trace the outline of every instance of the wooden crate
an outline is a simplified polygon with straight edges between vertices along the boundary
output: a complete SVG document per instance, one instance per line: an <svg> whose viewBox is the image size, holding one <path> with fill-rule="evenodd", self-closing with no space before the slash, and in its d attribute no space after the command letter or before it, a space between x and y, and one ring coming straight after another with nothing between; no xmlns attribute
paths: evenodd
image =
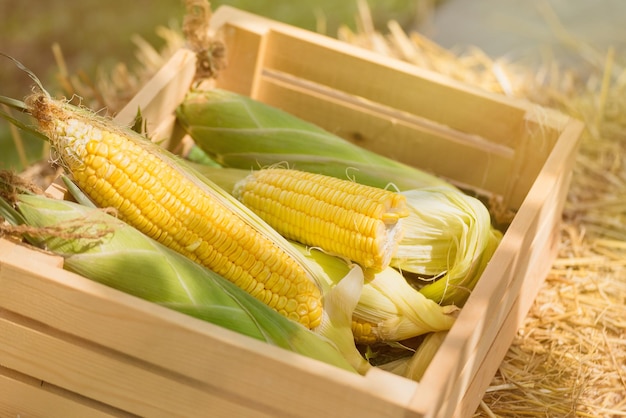
<svg viewBox="0 0 626 418"><path fill-rule="evenodd" d="M420 384L376 369L361 377L129 296L63 270L62 260L6 239L0 239L0 416L120 416L371 417L471 417L506 352L552 262L558 243L558 227L583 124L551 110L486 93L430 72L325 37L223 6L214 13L212 27L226 43L229 67L219 76L218 85L277 106L378 152L435 173L468 190L499 200L504 207L516 213L488 267ZM149 130L159 139L179 139L172 112L191 82L196 57L181 49L116 118L129 123L140 106L149 123Z"/></svg>

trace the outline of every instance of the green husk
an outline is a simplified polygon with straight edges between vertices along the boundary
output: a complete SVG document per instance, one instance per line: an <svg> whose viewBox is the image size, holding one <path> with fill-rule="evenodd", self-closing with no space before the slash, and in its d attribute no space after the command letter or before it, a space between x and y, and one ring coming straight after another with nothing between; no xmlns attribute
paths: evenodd
<svg viewBox="0 0 626 418"><path fill-rule="evenodd" d="M223 166L244 169L256 169L286 162L290 168L323 174L344 179L349 178L363 184L385 188L391 183L399 190L411 189L432 186L453 187L448 183L430 174L367 150L351 143L317 126L278 109L238 94L218 89L191 90L177 109L177 118L199 147L207 153L209 157Z"/></svg>
<svg viewBox="0 0 626 418"><path fill-rule="evenodd" d="M36 229L28 230L28 240L64 257L64 268L95 281L149 301L271 344L355 372L352 367L329 340L282 316L217 274L154 241L128 225L100 210L85 207L72 202L55 200L38 195L20 194L16 205L18 211L12 210L5 200L0 207L0 214L8 220L25 221L30 227L39 228L44 235L38 234ZM67 233L52 233L45 228L58 227Z"/></svg>

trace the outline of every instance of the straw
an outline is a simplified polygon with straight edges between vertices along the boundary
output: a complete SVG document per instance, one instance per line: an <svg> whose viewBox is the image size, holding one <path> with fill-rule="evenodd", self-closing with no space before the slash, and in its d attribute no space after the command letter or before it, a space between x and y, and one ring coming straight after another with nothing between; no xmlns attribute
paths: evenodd
<svg viewBox="0 0 626 418"><path fill-rule="evenodd" d="M544 106L553 107L587 123L564 212L560 252L531 309L476 411L475 417L613 417L626 416L626 173L622 158L626 153L626 72L613 47L604 54L567 33L552 10L545 3L539 10L562 41L580 54L580 60L591 65L594 72L583 74L563 70L557 61L547 61L544 68L537 70L488 56L477 47L454 53L439 46L418 33L406 33L393 21L388 25L389 33L384 35L372 30L349 33L345 27L339 35L346 42L376 50L492 92L529 99ZM386 46L379 46L378 39L386 39ZM368 27L358 23L357 28Z"/></svg>

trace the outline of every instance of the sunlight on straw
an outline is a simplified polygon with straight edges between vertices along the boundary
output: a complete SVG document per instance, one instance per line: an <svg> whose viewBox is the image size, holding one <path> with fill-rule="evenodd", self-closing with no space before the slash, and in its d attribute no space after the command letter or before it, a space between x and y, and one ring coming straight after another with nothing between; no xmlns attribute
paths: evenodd
<svg viewBox="0 0 626 418"><path fill-rule="evenodd" d="M599 100L598 107L595 120L595 129L600 130L600 125L605 116L604 112L606 107L607 97L611 83L611 74L612 72L615 54L615 47L610 47L607 53L604 66L604 71L602 79L601 88L599 96Z"/></svg>

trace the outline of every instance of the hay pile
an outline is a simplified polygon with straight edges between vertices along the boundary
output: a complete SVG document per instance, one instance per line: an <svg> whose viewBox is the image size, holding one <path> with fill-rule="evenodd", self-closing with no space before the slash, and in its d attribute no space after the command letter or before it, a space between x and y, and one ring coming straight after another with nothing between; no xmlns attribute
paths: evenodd
<svg viewBox="0 0 626 418"><path fill-rule="evenodd" d="M510 96L526 98L539 104L555 108L584 121L586 125L570 191L564 212L560 252L548 277L476 412L476 417L626 417L626 170L623 157L626 153L626 73L611 51L605 56L580 43L581 56L594 70L583 77L573 71L563 70L555 63L539 71L491 58L476 48L458 54L444 49L417 33L405 33L396 22L390 22L386 34L375 31L365 2L361 0L356 33L344 27L337 34L340 39L454 78L490 91ZM132 72L122 63L109 76L102 74L96 83L87 83L64 72L60 53L60 79L67 92L91 99L91 108L107 108L114 114L168 58L183 42L182 34L160 27L159 32L167 41L167 47L159 52L137 38L139 69Z"/></svg>
<svg viewBox="0 0 626 418"><path fill-rule="evenodd" d="M605 57L587 45L574 43L570 37L562 39L576 47L592 71L583 77L572 70L563 70L554 62L542 71L526 68L489 57L476 47L458 55L442 48L417 33L406 34L395 22L389 22L388 33L382 34L373 30L367 8L362 1L357 33L344 28L339 33L340 39L403 60L493 92L528 99L544 106L553 107L587 123L564 213L560 251L549 275L482 401L475 417L626 417L626 169L623 157L626 153L626 73L611 49Z"/></svg>

